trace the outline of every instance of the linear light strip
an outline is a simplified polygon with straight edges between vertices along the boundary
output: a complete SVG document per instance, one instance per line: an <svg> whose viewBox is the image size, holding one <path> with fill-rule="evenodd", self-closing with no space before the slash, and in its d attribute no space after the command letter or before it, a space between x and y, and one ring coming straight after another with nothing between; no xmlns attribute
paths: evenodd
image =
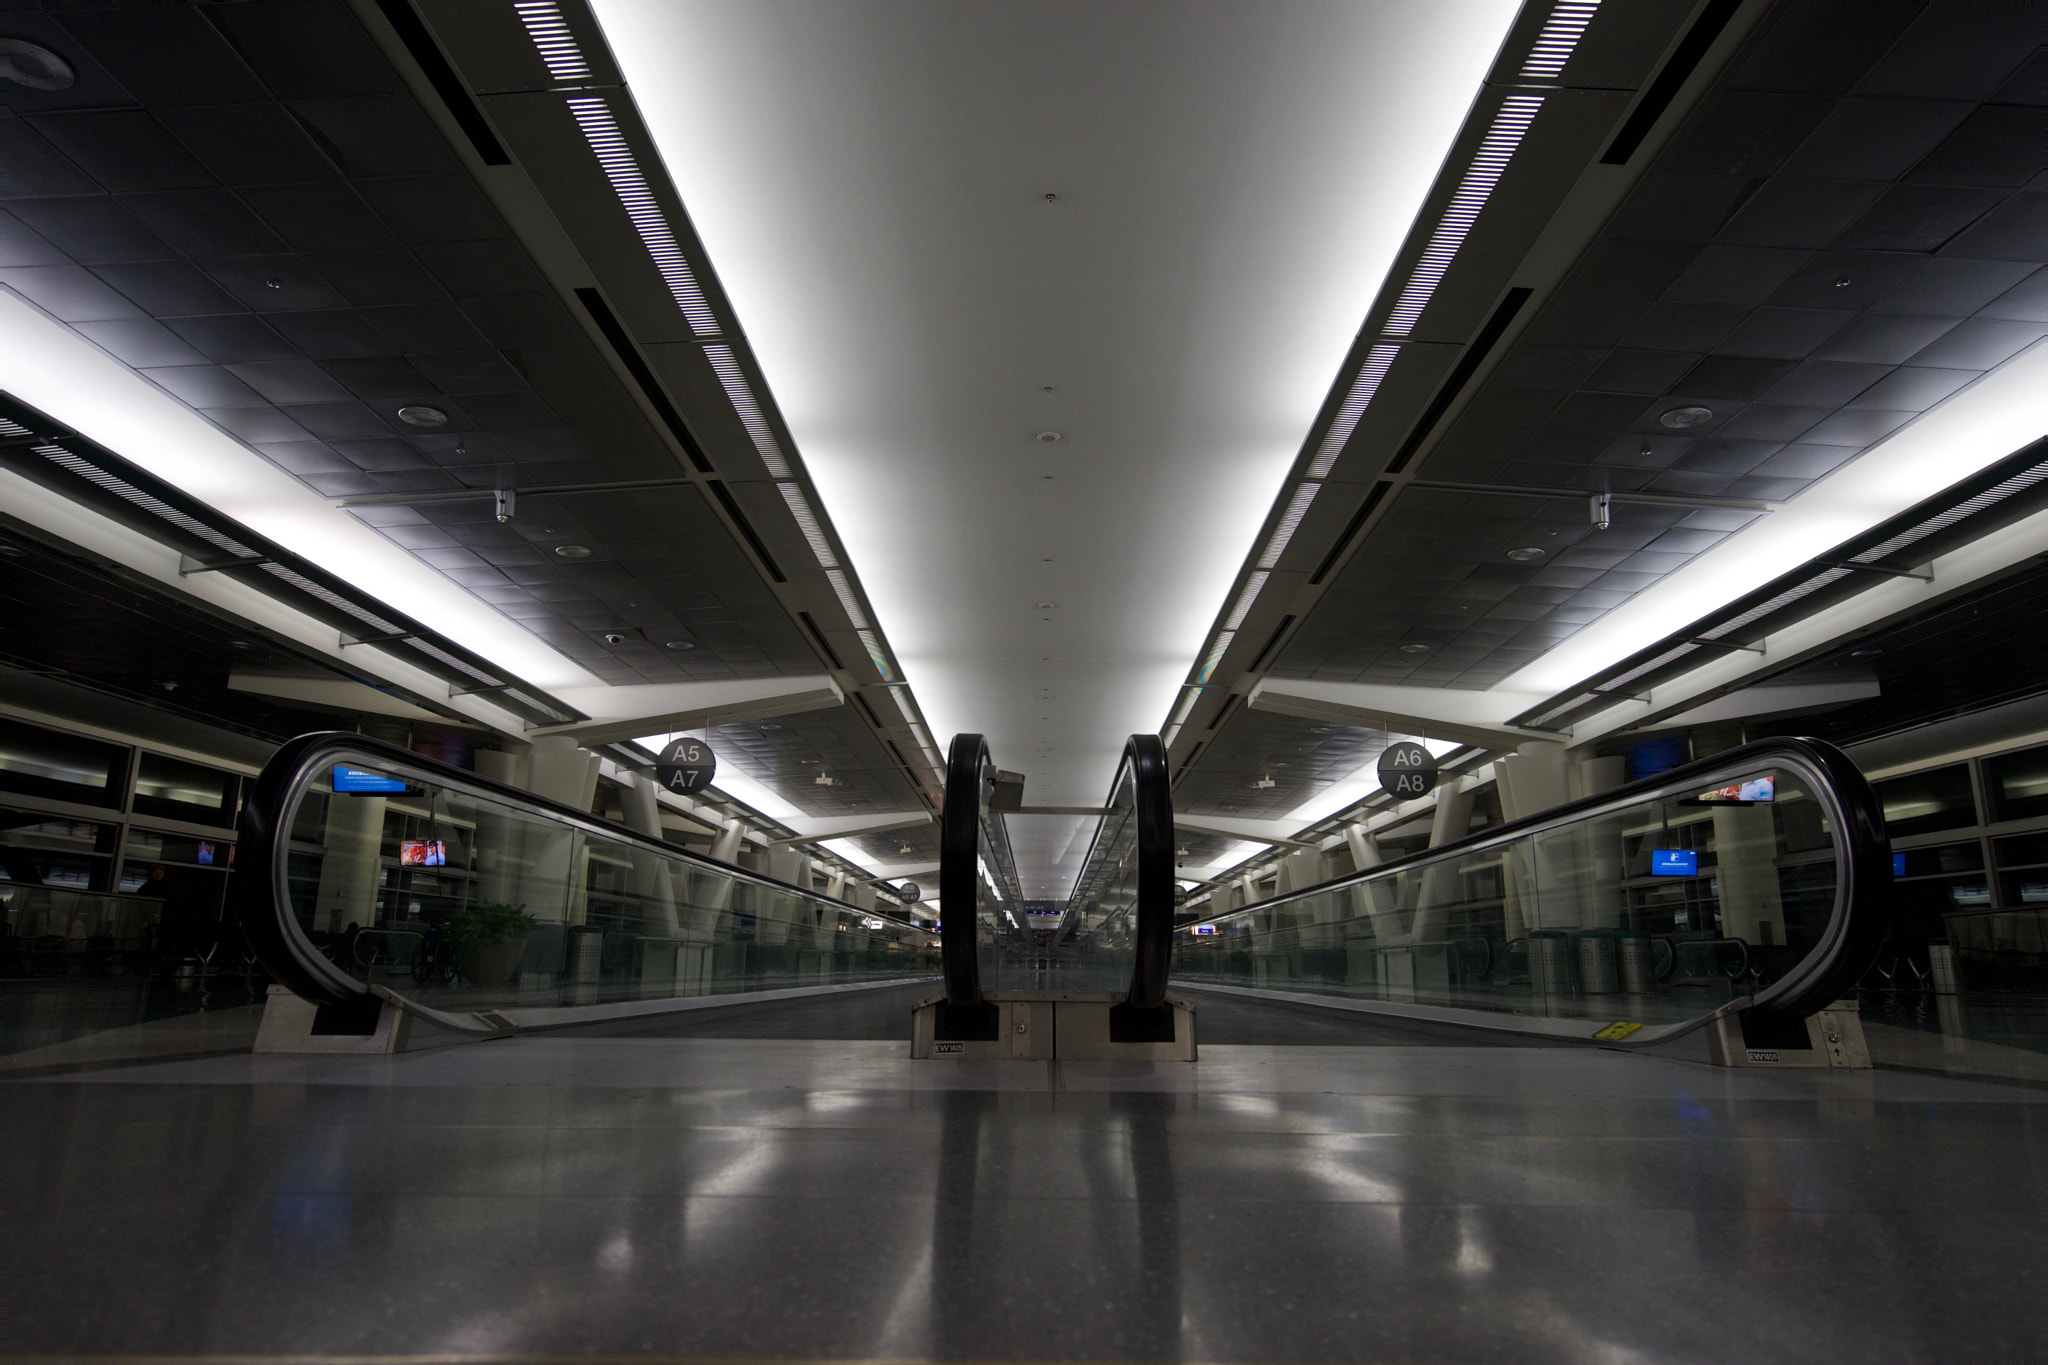
<svg viewBox="0 0 2048 1365"><path fill-rule="evenodd" d="M778 489L821 566L830 569L838 567L838 562L818 520L799 486L795 482L785 481L777 484Z"/></svg>
<svg viewBox="0 0 2048 1365"><path fill-rule="evenodd" d="M1545 101L1543 96L1517 95L1506 98L1440 220L1384 326L1386 334L1403 337L1409 336L1501 178L1506 167Z"/></svg>
<svg viewBox="0 0 2048 1365"><path fill-rule="evenodd" d="M569 26L552 0L514 0L513 8L524 25L554 80L562 83L591 81L594 74L575 40Z"/></svg>
<svg viewBox="0 0 2048 1365"><path fill-rule="evenodd" d="M171 523L218 548L240 557L254 559L259 557L259 552L217 531L71 452L55 444L37 444L30 449L71 473Z"/></svg>
<svg viewBox="0 0 2048 1365"><path fill-rule="evenodd" d="M1600 0L1561 0L1544 25L1520 73L1523 78L1554 79L1560 77L1578 42L1599 8Z"/></svg>
<svg viewBox="0 0 2048 1365"><path fill-rule="evenodd" d="M1300 485L1296 491L1258 562L1258 569L1267 570L1274 568L1300 524L1308 508L1320 490L1321 483L1310 481Z"/></svg>
<svg viewBox="0 0 2048 1365"><path fill-rule="evenodd" d="M777 479L789 479L792 472L785 456L730 347L722 343L705 344L704 351L771 476Z"/></svg>
<svg viewBox="0 0 2048 1365"><path fill-rule="evenodd" d="M1374 398L1399 350L1396 344L1377 344L1371 348L1350 391L1322 442L1308 471L1308 478L1321 479L1327 476L1344 446L1348 442L1364 412Z"/></svg>
<svg viewBox="0 0 2048 1365"><path fill-rule="evenodd" d="M1235 632L1241 625L1257 596L1270 576L1264 569L1254 573L1248 581L1223 628L1226 633Z"/></svg>
<svg viewBox="0 0 2048 1365"><path fill-rule="evenodd" d="M385 634L395 634L402 630L400 626L347 600L289 568L272 562L265 562L256 566L303 592ZM454 665L478 680L486 680L487 676L451 657L435 651L437 656Z"/></svg>
<svg viewBox="0 0 2048 1365"><path fill-rule="evenodd" d="M827 569L827 576L849 620L856 629L866 629L871 625L852 590L850 582L842 568Z"/></svg>
<svg viewBox="0 0 2048 1365"><path fill-rule="evenodd" d="M698 336L716 336L720 329L700 286L683 255L682 250L606 101L597 97L574 97L565 101L678 306Z"/></svg>
<svg viewBox="0 0 2048 1365"><path fill-rule="evenodd" d="M1227 652L1234 637L1234 630L1225 630L1220 633L1198 672L1196 679L1197 685L1205 685Z"/></svg>
<svg viewBox="0 0 2048 1365"><path fill-rule="evenodd" d="M857 633L868 655L885 682L894 677L893 668L876 635L869 629L862 627L857 629Z"/></svg>

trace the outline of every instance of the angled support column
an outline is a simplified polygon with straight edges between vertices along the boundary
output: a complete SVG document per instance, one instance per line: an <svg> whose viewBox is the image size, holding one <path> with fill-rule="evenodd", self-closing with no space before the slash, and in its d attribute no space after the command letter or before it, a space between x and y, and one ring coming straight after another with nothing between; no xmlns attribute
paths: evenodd
<svg viewBox="0 0 2048 1365"><path fill-rule="evenodd" d="M1246 707L1391 733L1413 735L1496 750L1512 750L1532 740L1558 741L1562 736L1509 725L1507 721L1543 699L1533 694L1470 691L1397 685L1361 684L1270 678L1261 682L1246 698Z"/></svg>
<svg viewBox="0 0 2048 1365"><path fill-rule="evenodd" d="M578 744L590 746L717 725L828 709L844 704L844 692L828 675L611 687L569 688L556 693L559 699L588 715L591 719L565 725L538 727L529 732L534 736L567 736Z"/></svg>

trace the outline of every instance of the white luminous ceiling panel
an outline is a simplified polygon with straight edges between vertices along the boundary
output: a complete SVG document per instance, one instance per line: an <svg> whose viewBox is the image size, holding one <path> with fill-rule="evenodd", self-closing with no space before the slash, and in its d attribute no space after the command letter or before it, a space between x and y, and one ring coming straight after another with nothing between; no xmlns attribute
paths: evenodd
<svg viewBox="0 0 2048 1365"><path fill-rule="evenodd" d="M1126 737L1164 718L1516 10L1509 0L1367 3L1358 0L954 3L949 0L596 0L597 13L855 566L941 744L955 731L983 731L999 764L1027 774L1029 804L1080 806L1102 801ZM1071 839L1067 821L1011 822L1021 864L1049 869ZM1026 871L1026 895L1061 894Z"/></svg>
<svg viewBox="0 0 2048 1365"><path fill-rule="evenodd" d="M540 688L595 686L598 680L526 629L484 604L397 545L304 485L90 342L9 291L0 290L0 383L16 397L167 482Z"/></svg>

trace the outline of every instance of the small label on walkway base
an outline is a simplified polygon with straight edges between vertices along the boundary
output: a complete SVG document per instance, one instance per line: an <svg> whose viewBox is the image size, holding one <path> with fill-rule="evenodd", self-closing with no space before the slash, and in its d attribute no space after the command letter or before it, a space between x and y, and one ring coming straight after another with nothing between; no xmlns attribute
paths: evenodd
<svg viewBox="0 0 2048 1365"><path fill-rule="evenodd" d="M1780 1061L1780 1051L1772 1050L1748 1049L1747 1054L1747 1060L1751 1063L1769 1063L1774 1064Z"/></svg>
<svg viewBox="0 0 2048 1365"><path fill-rule="evenodd" d="M1625 1021L1617 1021L1596 1032L1593 1036L1597 1039L1608 1041L1619 1041L1625 1039L1643 1027L1640 1023Z"/></svg>
<svg viewBox="0 0 2048 1365"><path fill-rule="evenodd" d="M934 1048L935 1054L955 1054L964 1053L964 1042L936 1042Z"/></svg>

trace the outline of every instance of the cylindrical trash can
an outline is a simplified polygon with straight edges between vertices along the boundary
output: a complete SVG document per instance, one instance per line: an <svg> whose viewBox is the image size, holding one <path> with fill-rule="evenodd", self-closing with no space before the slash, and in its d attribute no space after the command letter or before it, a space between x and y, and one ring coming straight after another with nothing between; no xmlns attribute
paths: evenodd
<svg viewBox="0 0 2048 1365"><path fill-rule="evenodd" d="M604 931L594 927L575 927L570 932L569 968L570 980L577 983L594 983L600 980Z"/></svg>
<svg viewBox="0 0 2048 1365"><path fill-rule="evenodd" d="M1585 994L1611 994L1617 991L1616 945L1610 930L1587 930L1574 933L1580 987Z"/></svg>
<svg viewBox="0 0 2048 1365"><path fill-rule="evenodd" d="M1928 947L1930 974L1934 992L1939 995L1956 995L1960 993L1960 979L1952 945L1948 941L1931 941Z"/></svg>
<svg viewBox="0 0 2048 1365"><path fill-rule="evenodd" d="M1565 994L1571 990L1572 976L1569 936L1562 930L1534 930L1527 937L1527 950L1531 982L1536 991L1546 994Z"/></svg>
<svg viewBox="0 0 2048 1365"><path fill-rule="evenodd" d="M1616 936L1616 959L1622 990L1630 994L1645 994L1654 990L1656 979L1654 940L1643 930L1620 930Z"/></svg>

